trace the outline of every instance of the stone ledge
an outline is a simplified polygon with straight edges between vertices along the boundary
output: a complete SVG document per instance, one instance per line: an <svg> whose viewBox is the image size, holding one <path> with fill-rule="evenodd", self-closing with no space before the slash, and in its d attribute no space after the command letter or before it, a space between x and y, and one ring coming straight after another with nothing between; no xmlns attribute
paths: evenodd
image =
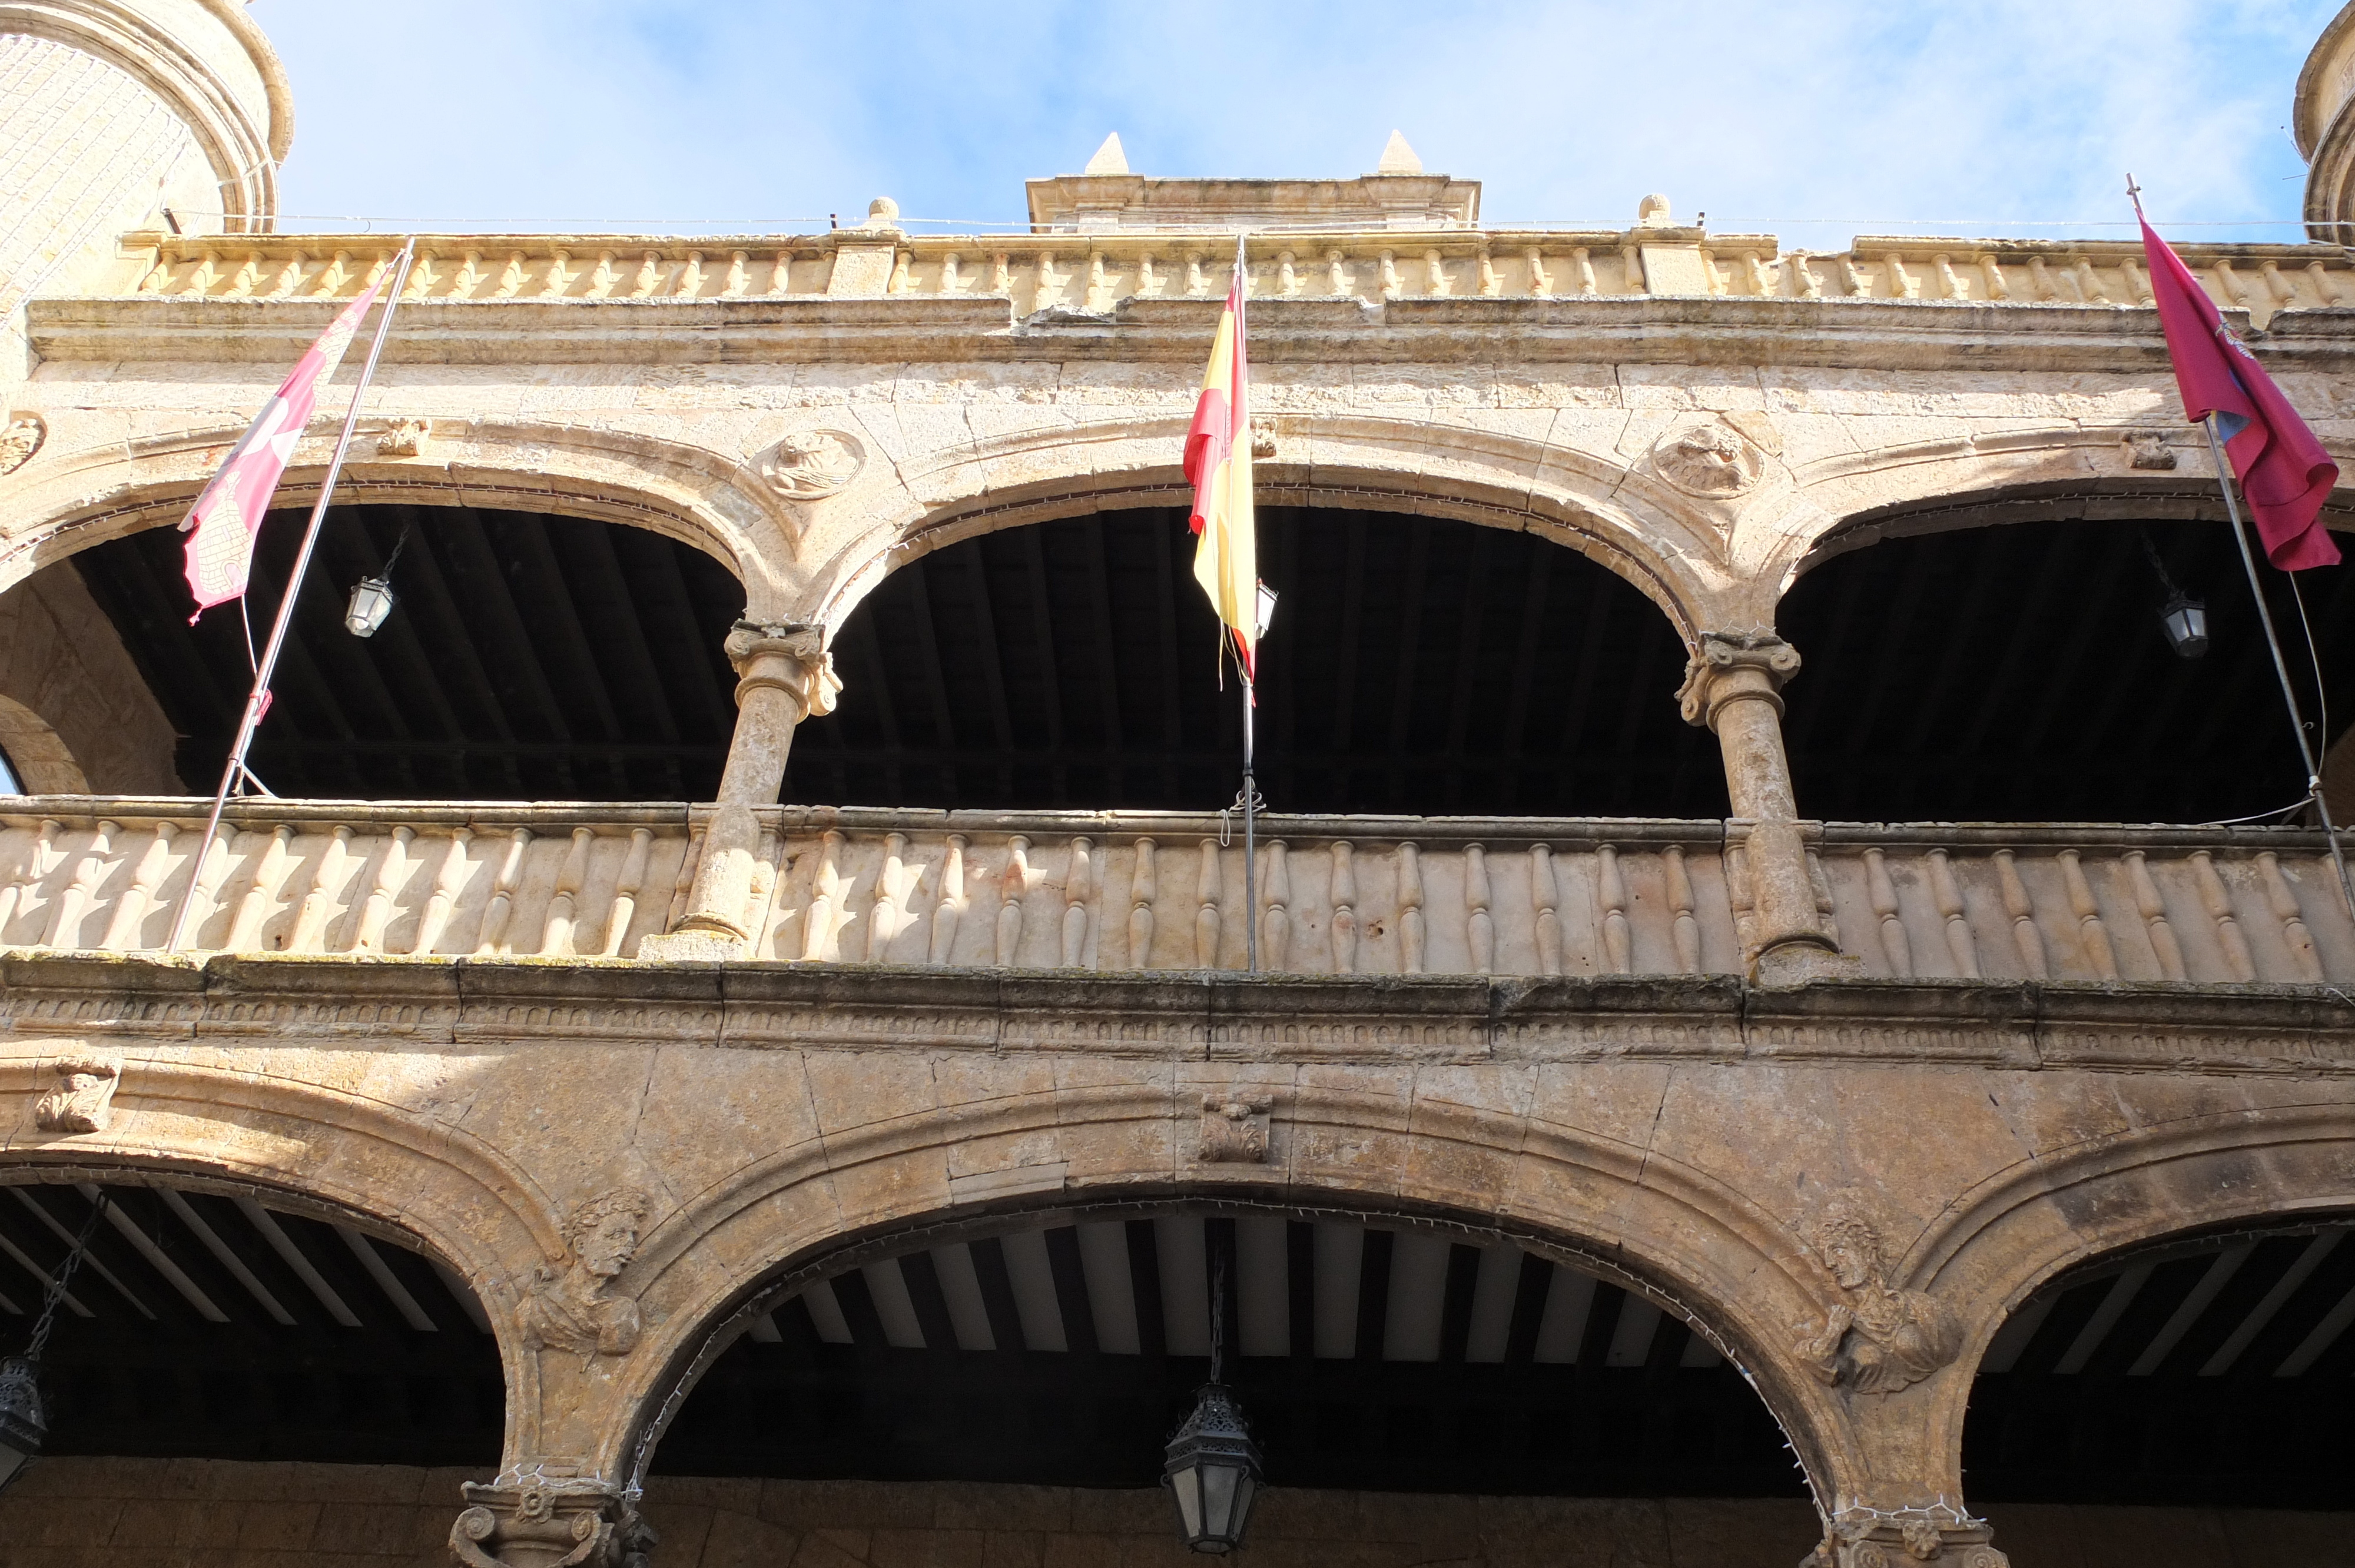
<svg viewBox="0 0 2355 1568"><path fill-rule="evenodd" d="M0 955L0 1037L48 1040L61 1034L234 1044L328 1037L398 1049L472 1040L639 1044L651 1034L738 1048L943 1048L1312 1062L1569 1061L1658 1057L1799 1063L1863 1063L2311 1075L2355 1071L2355 1003L2332 986L1843 980L1774 989L1728 976L1614 976L1559 978L1248 976L1226 971L1086 972L762 962L655 964L622 959L428 959L221 956L206 960L18 951Z"/></svg>

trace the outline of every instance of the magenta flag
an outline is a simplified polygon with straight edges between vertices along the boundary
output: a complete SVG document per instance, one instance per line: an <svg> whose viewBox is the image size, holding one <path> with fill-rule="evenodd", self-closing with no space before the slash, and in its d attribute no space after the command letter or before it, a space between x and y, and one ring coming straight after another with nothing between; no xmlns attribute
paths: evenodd
<svg viewBox="0 0 2355 1568"><path fill-rule="evenodd" d="M235 447L179 527L189 535L185 549L185 571L197 609L190 624L214 605L241 597L247 589L255 539L284 469L313 413L320 386L332 376L379 291L373 285L342 313L301 359Z"/></svg>
<svg viewBox="0 0 2355 1568"><path fill-rule="evenodd" d="M2339 564L2342 556L2318 517L2339 475L2338 466L2254 356L2225 326L2220 310L2179 256L2143 221L2142 229L2152 288L2188 419L2197 424L2214 413L2228 459L2239 479L2268 559L2278 568L2292 571Z"/></svg>

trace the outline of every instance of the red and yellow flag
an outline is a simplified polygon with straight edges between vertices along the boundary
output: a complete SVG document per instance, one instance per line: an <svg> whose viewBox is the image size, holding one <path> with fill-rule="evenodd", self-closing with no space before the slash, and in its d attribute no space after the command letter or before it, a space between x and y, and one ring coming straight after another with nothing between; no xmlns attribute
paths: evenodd
<svg viewBox="0 0 2355 1568"><path fill-rule="evenodd" d="M1189 524L1198 539L1194 573L1233 641L1246 683L1252 682L1259 618L1252 466L1248 405L1248 371L1244 328L1244 276L1239 257L1184 450L1184 472L1195 490Z"/></svg>
<svg viewBox="0 0 2355 1568"><path fill-rule="evenodd" d="M245 593L256 539L278 482L314 409L319 387L332 377L379 291L373 285L340 314L295 366L230 453L179 527L190 535L185 548L185 571L198 612Z"/></svg>

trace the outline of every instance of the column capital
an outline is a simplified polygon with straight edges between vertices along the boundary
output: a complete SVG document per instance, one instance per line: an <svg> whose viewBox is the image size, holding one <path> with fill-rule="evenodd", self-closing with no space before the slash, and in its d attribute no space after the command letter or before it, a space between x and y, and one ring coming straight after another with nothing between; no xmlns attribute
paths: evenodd
<svg viewBox="0 0 2355 1568"><path fill-rule="evenodd" d="M758 690L775 690L786 695L800 710L794 720L832 713L841 688L822 627L792 623L760 623L739 620L728 634L723 650L741 680L735 694L740 708Z"/></svg>
<svg viewBox="0 0 2355 1568"><path fill-rule="evenodd" d="M468 1505L453 1524L449 1539L453 1556L466 1568L646 1568L656 1534L638 1516L622 1489L595 1478L546 1475L536 1468L527 1473L510 1472L487 1484L465 1483L460 1489Z"/></svg>
<svg viewBox="0 0 2355 1568"><path fill-rule="evenodd" d="M1700 633L1697 649L1689 659L1684 682L1678 694L1682 715L1689 724L1714 729L1719 711L1730 701L1757 699L1768 703L1778 715L1783 712L1779 689L1801 667L1799 652L1767 627Z"/></svg>

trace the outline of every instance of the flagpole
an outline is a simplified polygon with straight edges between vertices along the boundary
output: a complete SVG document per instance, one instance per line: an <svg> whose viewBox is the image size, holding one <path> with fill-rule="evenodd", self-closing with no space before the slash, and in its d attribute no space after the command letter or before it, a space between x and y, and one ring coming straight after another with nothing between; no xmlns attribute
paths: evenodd
<svg viewBox="0 0 2355 1568"><path fill-rule="evenodd" d="M1259 943L1256 891L1254 745L1255 680L1251 662L1238 659L1241 669L1243 768L1242 790L1246 856L1246 921L1247 973L1259 972ZM1243 350L1248 280L1245 233L1239 230L1235 260L1236 336L1237 354ZM1247 385L1237 379L1235 418L1247 456L1251 439ZM1259 609L1256 582L1245 613L1256 619Z"/></svg>
<svg viewBox="0 0 2355 1568"><path fill-rule="evenodd" d="M413 236L400 253L378 323L304 536L285 586L272 630L210 809L206 830L190 863L189 879L178 903L165 952L175 953L181 948L205 862L217 838L227 799L240 775L247 775L246 758L266 702L272 678L289 630L299 592L338 478L356 431L357 419L413 260Z"/></svg>
<svg viewBox="0 0 2355 1568"><path fill-rule="evenodd" d="M2308 793L2325 833L2350 916L2355 918L2355 884L2329 814L2313 746L2308 736L2234 493L2231 471L2216 429L2216 417L2212 412L2201 423L2206 434L2232 531L2257 609L2307 776Z"/></svg>

